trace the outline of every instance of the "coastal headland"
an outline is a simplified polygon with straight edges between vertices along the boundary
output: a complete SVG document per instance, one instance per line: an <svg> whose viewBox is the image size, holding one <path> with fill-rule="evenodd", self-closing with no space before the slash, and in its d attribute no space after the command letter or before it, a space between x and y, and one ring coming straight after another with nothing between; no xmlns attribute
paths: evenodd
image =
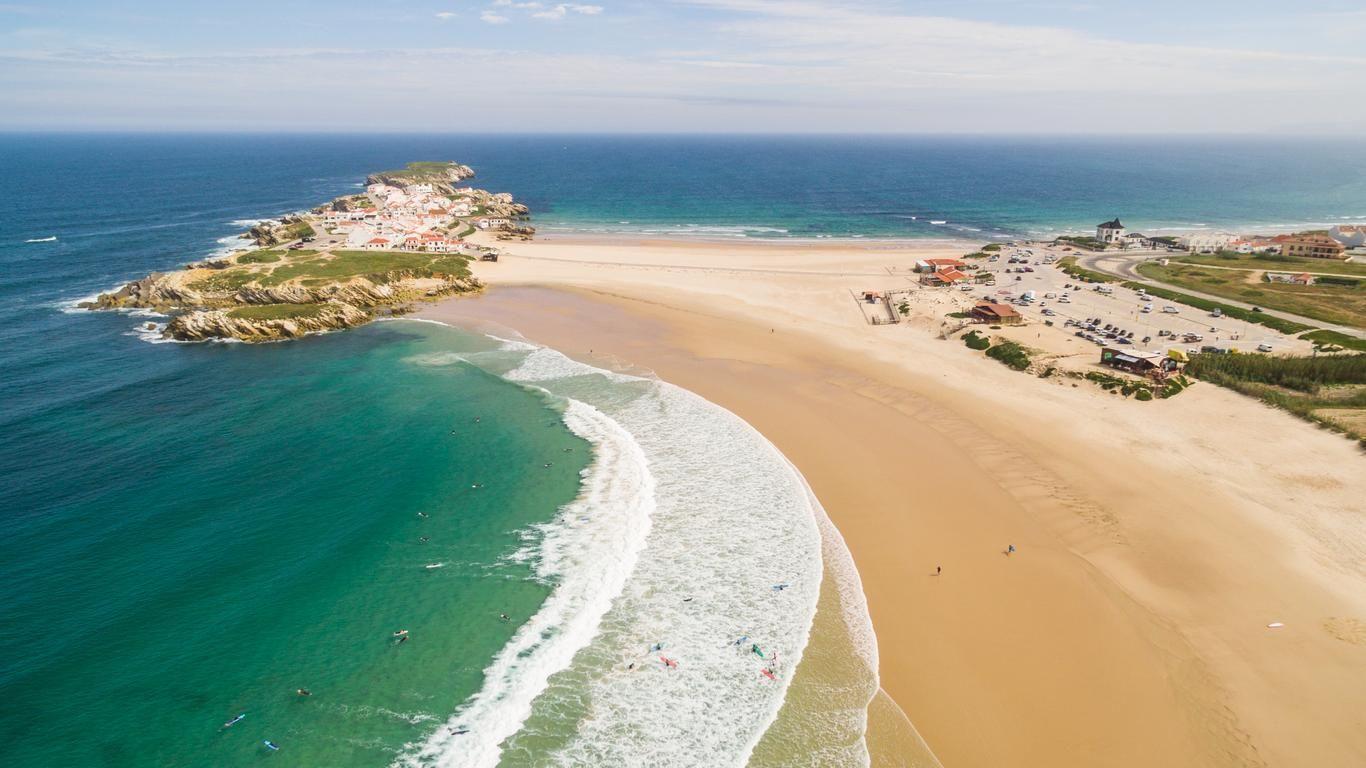
<svg viewBox="0 0 1366 768"><path fill-rule="evenodd" d="M151 274L81 305L90 309L147 309L172 315L161 335L180 341L232 339L251 342L270 341L362 325L377 316L407 313L415 302L480 291L482 284L468 270L472 259L497 259L497 248L472 244L464 238L483 228L508 239L528 237L535 231L523 222L529 210L506 193L493 193L457 184L475 175L470 167L448 162L415 162L400 170L371 174L364 194L343 196L310 211L261 222L241 237L253 247L219 258L192 263L179 271Z"/></svg>
<svg viewBox="0 0 1366 768"><path fill-rule="evenodd" d="M445 302L423 310L424 318L477 327L495 323L596 365L656 373L734 411L764 433L799 467L846 540L860 572L879 642L881 683L944 765L1131 766L1359 765L1366 756L1366 695L1359 684L1366 652L1366 513L1360 451L1352 442L1222 388L1200 383L1170 398L1138 403L1081 377L1028 375L965 347L950 315L964 308L958 291L916 291L898 322L873 322L874 312L896 312L895 303L868 303L862 296L912 282L908 265L927 258L961 258L963 243L783 244L551 239L517 245L495 264L474 264L474 275L495 288L473 301ZM1055 368L1095 369L1095 347L1042 322L999 329ZM873 719L868 737L875 765L932 764L927 757L907 757L896 736ZM834 643L817 631L811 643Z"/></svg>

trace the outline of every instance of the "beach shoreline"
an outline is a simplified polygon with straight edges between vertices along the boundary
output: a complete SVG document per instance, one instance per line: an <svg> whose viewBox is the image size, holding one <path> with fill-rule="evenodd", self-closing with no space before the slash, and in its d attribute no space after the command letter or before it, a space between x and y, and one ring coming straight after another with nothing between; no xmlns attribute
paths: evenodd
<svg viewBox="0 0 1366 768"><path fill-rule="evenodd" d="M880 681L946 765L1276 765L1309 758L1317 765L1351 765L1366 754L1366 743L1348 714L1364 702L1342 674L1362 660L1363 575L1354 558L1362 545L1359 458L1351 444L1230 393L1202 385L1170 402L1140 404L1031 379L937 339L928 324L871 328L856 313L848 294L907 258L962 254L948 245L880 250L739 243L551 243L518 244L498 265L481 265L476 273L493 287L487 296L443 302L419 315L447 322L493 321L594 365L646 368L727 408L755 426L798 466L848 542L864 584L880 646ZM1256 440L1266 428L1286 437L1279 446ZM1209 443L1216 428L1226 433L1226 444Z"/></svg>

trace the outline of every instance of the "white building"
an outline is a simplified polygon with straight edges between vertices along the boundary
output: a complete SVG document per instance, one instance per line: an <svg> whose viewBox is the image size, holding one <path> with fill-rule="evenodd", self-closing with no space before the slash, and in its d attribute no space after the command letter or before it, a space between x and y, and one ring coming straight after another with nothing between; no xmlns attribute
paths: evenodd
<svg viewBox="0 0 1366 768"><path fill-rule="evenodd" d="M1118 218L1101 224L1097 228L1096 240L1107 245L1121 243L1126 230Z"/></svg>
<svg viewBox="0 0 1366 768"><path fill-rule="evenodd" d="M1340 225L1332 227L1329 231L1329 236L1341 243L1349 249L1366 247L1366 226L1360 225Z"/></svg>
<svg viewBox="0 0 1366 768"><path fill-rule="evenodd" d="M1192 253L1215 253L1228 249L1235 238L1232 234L1222 233L1198 233L1179 238L1178 242L1183 248Z"/></svg>

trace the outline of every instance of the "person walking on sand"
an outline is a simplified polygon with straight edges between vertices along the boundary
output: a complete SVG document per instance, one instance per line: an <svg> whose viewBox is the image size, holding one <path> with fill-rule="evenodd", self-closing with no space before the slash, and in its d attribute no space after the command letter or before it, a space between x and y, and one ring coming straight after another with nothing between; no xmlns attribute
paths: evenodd
<svg viewBox="0 0 1366 768"><path fill-rule="evenodd" d="M936 574L934 575L938 576L942 574L942 566L941 566L936 565Z"/></svg>
<svg viewBox="0 0 1366 768"><path fill-rule="evenodd" d="M1009 544L1006 552L1007 556L1012 555L1016 550L1013 544Z"/></svg>

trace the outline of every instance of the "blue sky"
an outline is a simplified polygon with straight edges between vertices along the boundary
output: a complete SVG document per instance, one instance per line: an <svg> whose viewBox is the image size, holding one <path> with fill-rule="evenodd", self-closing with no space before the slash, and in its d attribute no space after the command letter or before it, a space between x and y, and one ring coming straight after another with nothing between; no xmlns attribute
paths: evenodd
<svg viewBox="0 0 1366 768"><path fill-rule="evenodd" d="M589 0L570 4L543 0L402 0L199 3L134 0L119 2L0 3L0 129L825 132L1124 133L1366 133L1366 14L1358 0L1246 1L1019 2L972 0L814 2L810 0Z"/></svg>

